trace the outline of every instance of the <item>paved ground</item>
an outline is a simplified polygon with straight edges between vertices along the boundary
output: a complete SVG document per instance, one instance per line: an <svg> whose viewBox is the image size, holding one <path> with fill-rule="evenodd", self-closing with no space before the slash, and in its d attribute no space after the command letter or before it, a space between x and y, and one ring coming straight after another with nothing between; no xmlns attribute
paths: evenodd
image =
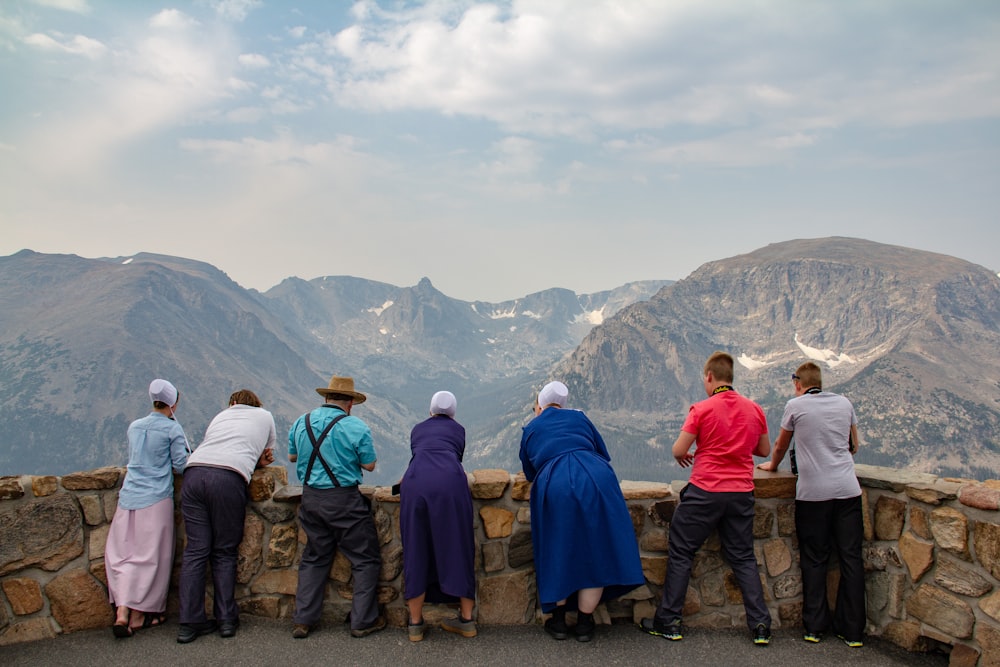
<svg viewBox="0 0 1000 667"><path fill-rule="evenodd" d="M493 665L512 667L533 665L630 666L674 664L687 665L752 666L859 667L944 667L949 660L942 654L911 654L876 639L869 639L864 648L850 649L834 638L812 645L803 642L798 632L776 631L770 647L753 646L747 632L688 629L682 641L672 642L644 634L632 625L599 626L594 642L580 643L574 640L554 641L539 627L481 627L479 637L467 639L434 628L421 643L410 643L403 629L391 628L362 639L351 638L346 626L321 628L305 639L297 640L290 637L291 622L245 616L237 637L227 640L211 634L184 646L176 643L177 623L141 631L131 638L115 641L109 629L80 632L32 643L0 647L0 664L10 667L44 665L156 667L226 666L301 667L312 665Z"/></svg>

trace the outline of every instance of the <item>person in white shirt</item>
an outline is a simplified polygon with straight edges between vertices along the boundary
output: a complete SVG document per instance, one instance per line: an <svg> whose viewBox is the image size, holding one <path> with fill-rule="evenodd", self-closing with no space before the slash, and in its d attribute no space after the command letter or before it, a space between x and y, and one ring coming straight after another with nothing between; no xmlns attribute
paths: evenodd
<svg viewBox="0 0 1000 667"><path fill-rule="evenodd" d="M233 637L240 623L235 595L238 548L242 541L249 483L254 470L272 463L276 432L272 414L262 408L259 398L251 391L244 389L231 394L228 408L217 415L209 425L202 443L189 457L184 475L181 496L187 543L183 557L180 579L180 627L177 638L178 643L187 643L218 629L222 637ZM208 620L205 609L206 565L211 562L214 592L214 620Z"/></svg>

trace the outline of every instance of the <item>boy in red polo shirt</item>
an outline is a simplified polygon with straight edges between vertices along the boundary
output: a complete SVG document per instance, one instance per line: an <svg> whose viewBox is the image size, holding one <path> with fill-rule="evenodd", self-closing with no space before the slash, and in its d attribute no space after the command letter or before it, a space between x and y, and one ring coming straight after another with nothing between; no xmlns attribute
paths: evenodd
<svg viewBox="0 0 1000 667"><path fill-rule="evenodd" d="M661 603L654 617L641 620L640 628L650 634L672 640L682 640L681 614L688 586L694 556L713 530L718 530L724 557L732 570L742 593L748 623L755 645L767 645L770 640L771 616L765 604L753 548L754 491L754 456L767 456L771 451L764 411L755 403L732 388L734 361L728 353L716 352L705 363L703 376L704 388L708 398L693 405L671 451L681 467L693 466L689 482L681 494L681 501L673 517L669 531L668 565ZM697 447L693 455L690 450L697 441Z"/></svg>

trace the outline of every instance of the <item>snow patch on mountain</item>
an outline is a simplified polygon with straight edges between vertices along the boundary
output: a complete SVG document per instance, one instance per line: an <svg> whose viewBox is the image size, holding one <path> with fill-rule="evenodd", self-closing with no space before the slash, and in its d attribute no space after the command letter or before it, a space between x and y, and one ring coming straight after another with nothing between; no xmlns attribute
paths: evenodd
<svg viewBox="0 0 1000 667"><path fill-rule="evenodd" d="M844 353L837 353L828 349L821 349L810 347L799 341L798 334L795 334L794 341L801 351L809 358L815 361L826 363L828 367L833 368L843 363L857 363L855 359Z"/></svg>
<svg viewBox="0 0 1000 667"><path fill-rule="evenodd" d="M388 300L378 307L374 307L367 309L367 313L368 312L374 313L376 316L380 316L385 310L394 305L394 301Z"/></svg>

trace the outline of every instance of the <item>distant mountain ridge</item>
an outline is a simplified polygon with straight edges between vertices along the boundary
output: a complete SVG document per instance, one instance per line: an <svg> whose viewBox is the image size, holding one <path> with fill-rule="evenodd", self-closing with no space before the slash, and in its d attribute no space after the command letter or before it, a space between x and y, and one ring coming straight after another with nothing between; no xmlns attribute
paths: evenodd
<svg viewBox="0 0 1000 667"><path fill-rule="evenodd" d="M173 380L181 392L178 419L195 445L232 390L245 386L259 392L283 434L294 418L320 401L313 388L326 385L331 373L354 375L359 389L374 398L362 408L379 444L379 472L372 480L395 481L409 459L408 430L425 415L431 393L445 386L459 395L464 419L491 412L497 399L514 387L528 387L544 375L553 362L570 352L596 321L637 300L648 297L670 281L646 281L587 296L556 288L502 304L461 302L441 294L426 278L410 288L350 277L328 277L307 281L291 278L264 293L242 288L213 266L188 259L142 253L128 258L89 259L24 251L0 259L0 423L0 474L58 474L125 461L124 427L147 410L146 385L155 376Z"/></svg>

